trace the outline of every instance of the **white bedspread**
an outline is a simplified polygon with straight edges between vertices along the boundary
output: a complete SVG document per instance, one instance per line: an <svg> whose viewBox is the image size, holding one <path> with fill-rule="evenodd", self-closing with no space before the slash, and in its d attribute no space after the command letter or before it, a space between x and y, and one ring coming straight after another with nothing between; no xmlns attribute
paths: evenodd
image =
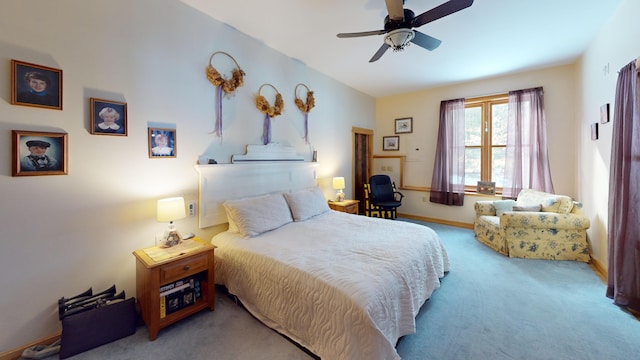
<svg viewBox="0 0 640 360"><path fill-rule="evenodd" d="M394 347L401 336L415 332L415 318L421 306L440 285L440 280L449 269L449 262L445 248L434 231L427 227L411 223L358 216L332 211L305 221L291 223L248 240L228 231L217 235L211 241L218 246L215 252L215 283L225 285L232 294L236 295L250 312L268 326L289 337L323 359L356 359L379 360L400 359Z"/></svg>

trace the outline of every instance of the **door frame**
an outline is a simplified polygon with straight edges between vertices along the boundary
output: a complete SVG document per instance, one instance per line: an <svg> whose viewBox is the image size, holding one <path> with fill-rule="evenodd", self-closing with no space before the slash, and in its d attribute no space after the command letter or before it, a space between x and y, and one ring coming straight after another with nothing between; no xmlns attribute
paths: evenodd
<svg viewBox="0 0 640 360"><path fill-rule="evenodd" d="M360 201L359 204L359 213L364 213L364 193L363 184L366 183L372 174L373 158L373 137L374 131L370 129L356 127L352 127L352 180L353 198ZM364 174L359 173L362 168L366 169ZM365 162L364 164L356 163L361 159ZM364 136L364 144L358 142L362 141L362 136ZM361 154L355 154L360 149Z"/></svg>

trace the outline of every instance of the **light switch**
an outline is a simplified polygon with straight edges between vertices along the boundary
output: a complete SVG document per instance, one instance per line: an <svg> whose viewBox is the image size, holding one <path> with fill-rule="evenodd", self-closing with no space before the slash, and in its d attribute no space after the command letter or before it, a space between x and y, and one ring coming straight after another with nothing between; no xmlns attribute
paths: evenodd
<svg viewBox="0 0 640 360"><path fill-rule="evenodd" d="M195 216L196 212L196 201L189 201L188 204L188 216L191 217Z"/></svg>

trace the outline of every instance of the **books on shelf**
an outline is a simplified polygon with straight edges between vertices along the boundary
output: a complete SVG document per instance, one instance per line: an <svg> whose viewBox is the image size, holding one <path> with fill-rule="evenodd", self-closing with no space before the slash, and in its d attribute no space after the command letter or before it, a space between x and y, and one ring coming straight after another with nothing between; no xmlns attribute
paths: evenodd
<svg viewBox="0 0 640 360"><path fill-rule="evenodd" d="M194 304L198 299L202 297L202 289L204 281L201 276L196 275L160 286L160 317L163 318L170 314L186 307Z"/></svg>

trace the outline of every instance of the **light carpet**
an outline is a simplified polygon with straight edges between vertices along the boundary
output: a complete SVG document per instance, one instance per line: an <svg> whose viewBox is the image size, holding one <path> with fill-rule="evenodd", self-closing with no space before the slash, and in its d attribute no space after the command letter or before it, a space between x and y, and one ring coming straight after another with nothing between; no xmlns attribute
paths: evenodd
<svg viewBox="0 0 640 360"><path fill-rule="evenodd" d="M396 346L401 357L408 360L445 359L457 360L548 359L640 359L640 322L613 304L605 295L605 286L587 264L579 262L514 259L502 256L476 241L471 230L436 224L403 219L432 227L441 236L450 256L451 270L442 281L442 285L425 304L416 318L417 332L402 338ZM72 357L76 360L92 359L218 359L229 360L260 359L305 360L314 358L285 338L263 325L227 296L218 291L215 312L204 311L160 331L158 338L150 343L146 327L139 327L134 335Z"/></svg>

